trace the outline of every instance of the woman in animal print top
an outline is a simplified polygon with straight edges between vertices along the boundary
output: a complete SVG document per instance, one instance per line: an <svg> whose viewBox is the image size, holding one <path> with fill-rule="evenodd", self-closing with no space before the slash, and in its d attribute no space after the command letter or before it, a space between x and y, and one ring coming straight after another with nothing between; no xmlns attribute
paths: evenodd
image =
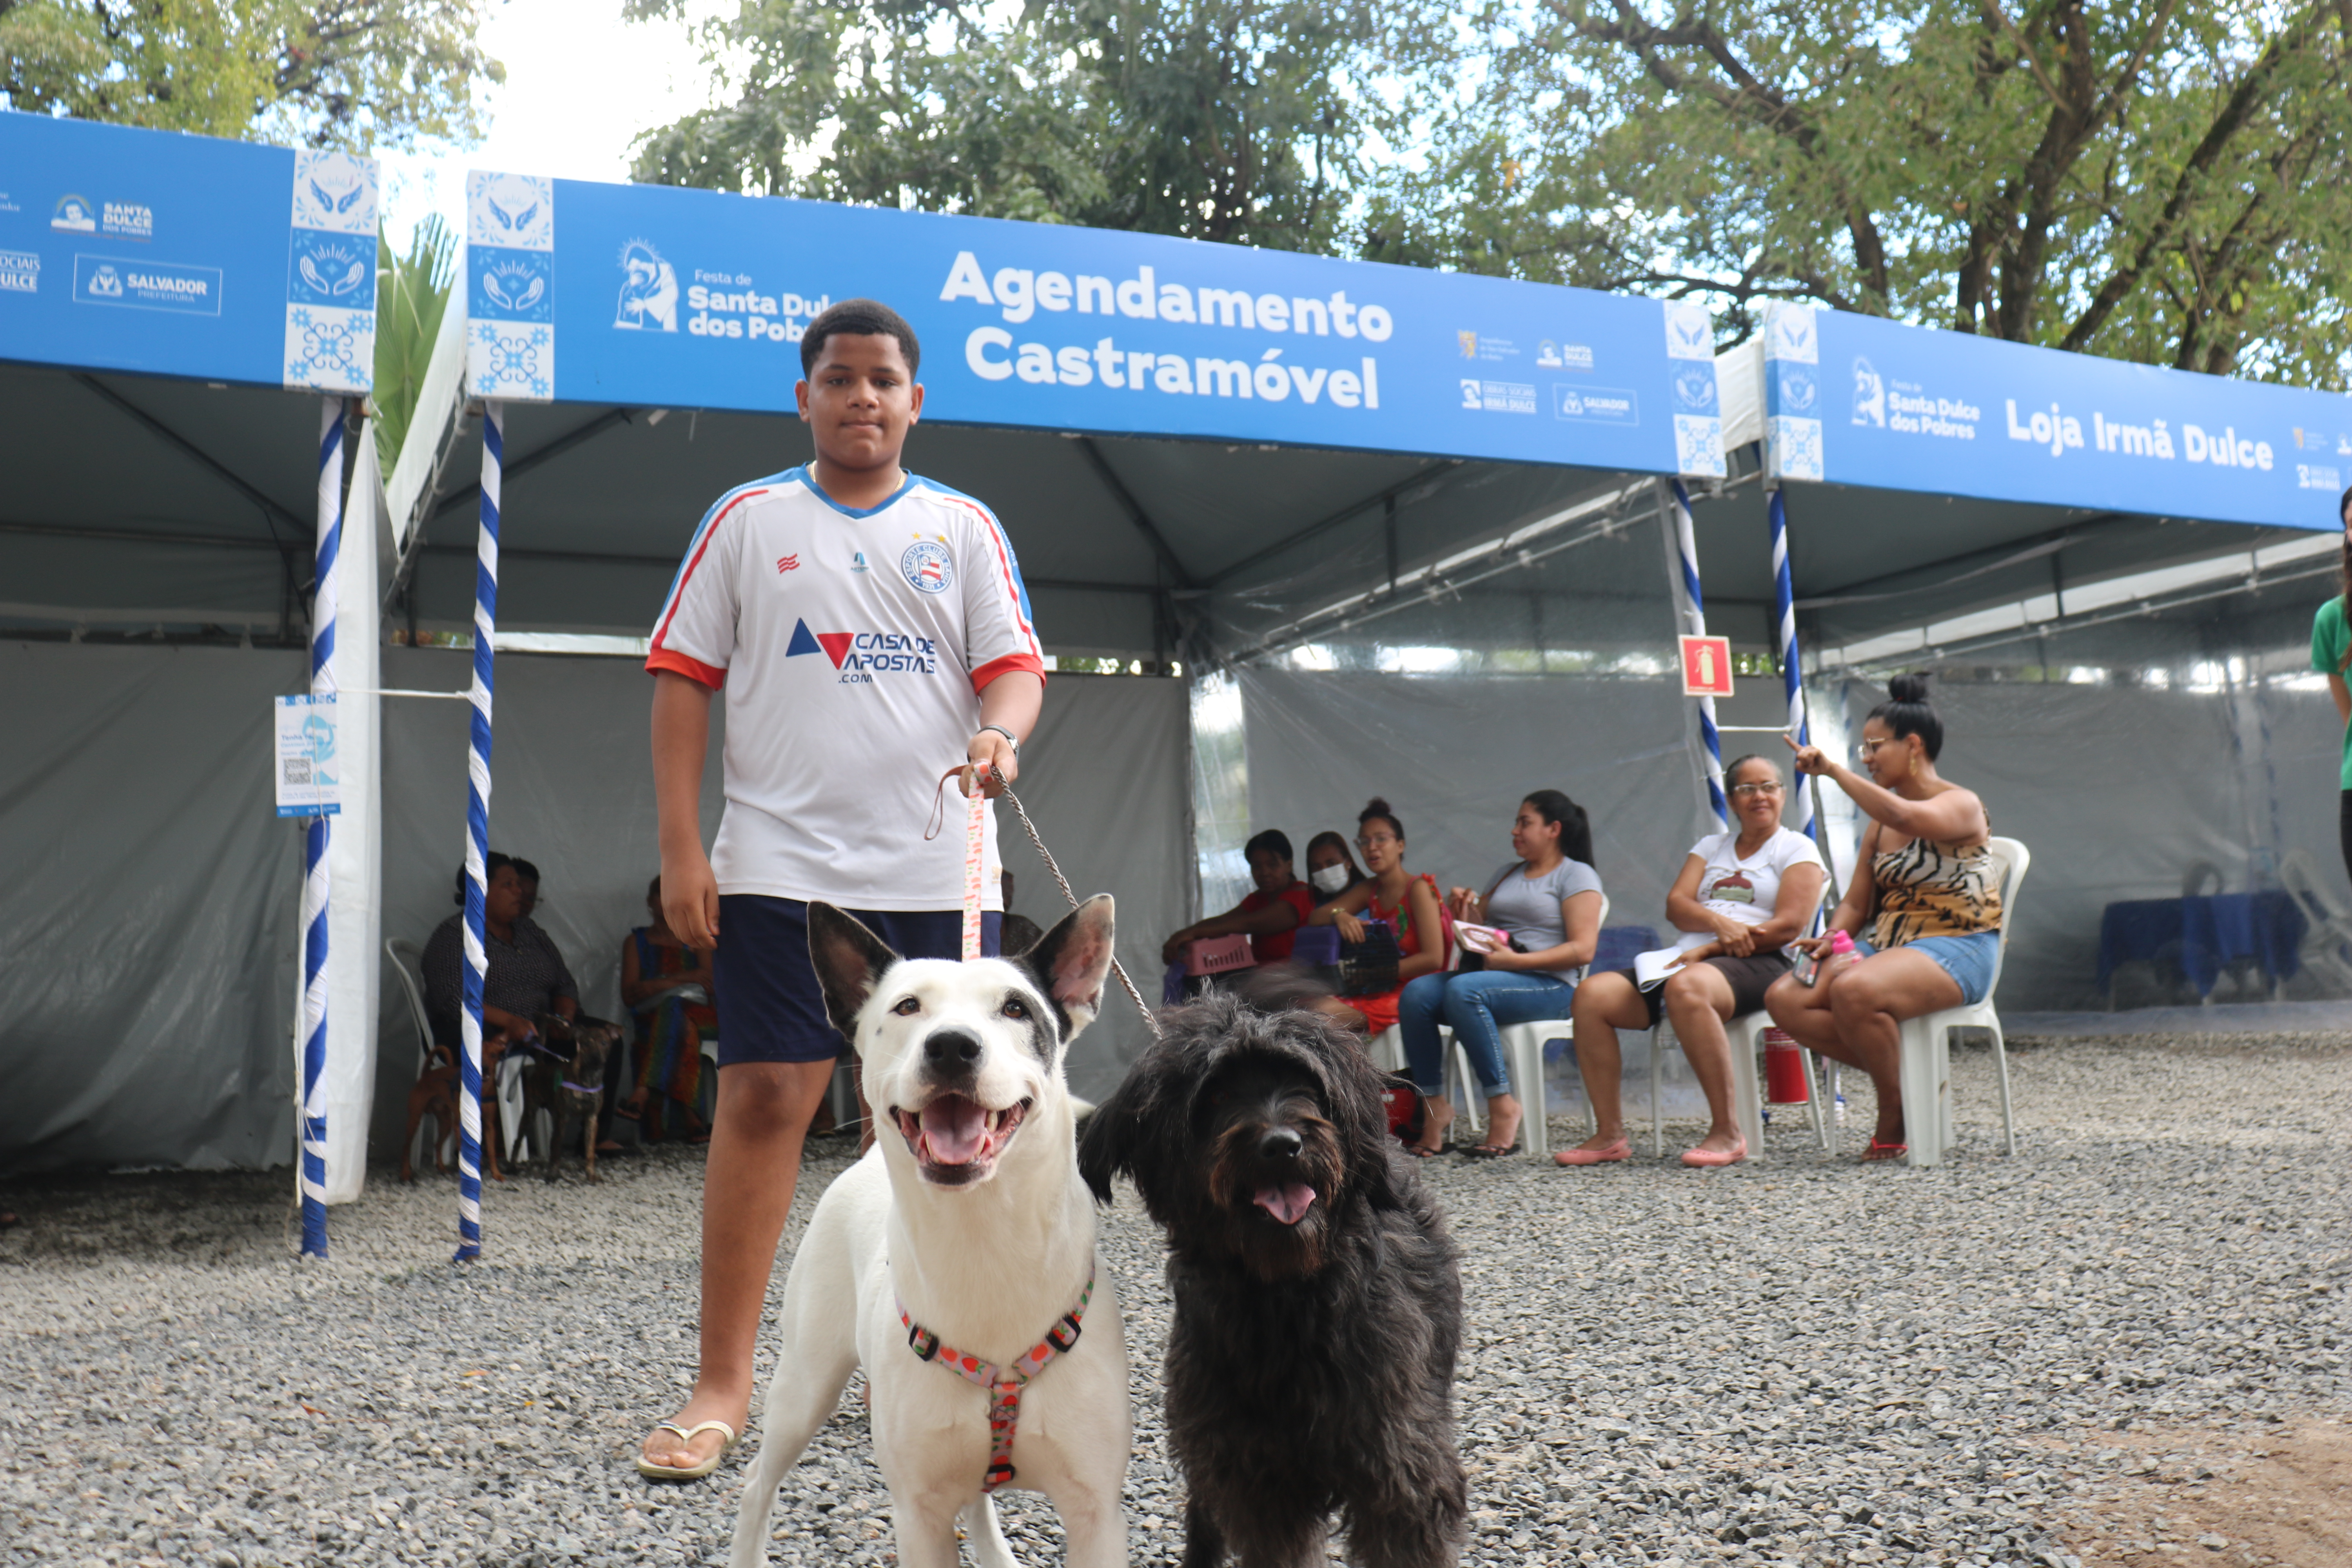
<svg viewBox="0 0 2352 1568"><path fill-rule="evenodd" d="M1928 700L1927 676L1923 673L1895 678L1887 700L1867 715L1859 749L1867 778L1811 746L1795 748L1798 771L1830 777L1871 817L1853 878L1829 926L1855 937L1854 956L1823 967L1814 985L1801 985L1792 973L1772 984L1765 1001L1776 1023L1804 1047L1869 1073L1876 1089L1879 1120L1864 1161L1895 1160L1907 1150L1899 1069L1901 1021L1983 999L1990 984L2000 939L2000 871L1989 848L1990 817L1978 795L1937 773L1944 727ZM1825 962L1832 943L1828 932L1798 945Z"/></svg>

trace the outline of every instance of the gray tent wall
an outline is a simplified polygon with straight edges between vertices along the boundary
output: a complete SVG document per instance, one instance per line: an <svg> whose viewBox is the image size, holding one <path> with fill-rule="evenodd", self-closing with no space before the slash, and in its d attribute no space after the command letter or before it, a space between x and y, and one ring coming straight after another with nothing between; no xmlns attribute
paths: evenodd
<svg viewBox="0 0 2352 1568"><path fill-rule="evenodd" d="M297 830L270 815L268 699L307 689L307 496L319 415L316 395L8 367L2 371L16 504L36 513L0 531L0 560L18 598L3 612L21 637L0 645L0 718L16 742L0 763L0 877L19 894L0 909L0 1061L17 1088L0 1112L0 1169L268 1165L291 1161L297 1055L296 931L301 856ZM330 1198L347 1202L359 1193L375 1048L378 848L371 822L376 647L373 580L388 551L372 432L362 429L347 505L337 655L347 793L333 840L327 1089ZM99 465L119 473L107 510L50 493ZM218 647L224 626L266 637L287 625L294 647ZM80 641L137 626L142 640ZM82 430L45 427L53 416Z"/></svg>

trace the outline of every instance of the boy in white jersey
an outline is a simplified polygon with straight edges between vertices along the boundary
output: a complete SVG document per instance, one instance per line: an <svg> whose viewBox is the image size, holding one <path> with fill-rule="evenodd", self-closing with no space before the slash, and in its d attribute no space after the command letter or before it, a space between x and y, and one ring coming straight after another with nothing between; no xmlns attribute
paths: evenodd
<svg viewBox="0 0 2352 1568"><path fill-rule="evenodd" d="M1011 545L985 507L900 468L902 446L923 405L916 335L887 306L856 299L824 311L803 335L798 407L814 439L815 462L729 491L697 530L652 637L653 736L665 919L690 947L713 952L720 1071L703 1209L700 1374L689 1402L644 1443L638 1468L657 1479L693 1479L710 1473L744 1428L765 1289L793 1193L803 1137L844 1043L827 1021L806 946L805 902L817 899L848 909L901 954L959 957L964 858L961 833L922 837L941 772L961 760L1016 777L1018 750L1041 711L1044 665ZM712 697L728 691L724 814L712 856L703 855L697 811ZM989 879L982 949L993 954L1002 914ZM997 865L992 810L987 860Z"/></svg>

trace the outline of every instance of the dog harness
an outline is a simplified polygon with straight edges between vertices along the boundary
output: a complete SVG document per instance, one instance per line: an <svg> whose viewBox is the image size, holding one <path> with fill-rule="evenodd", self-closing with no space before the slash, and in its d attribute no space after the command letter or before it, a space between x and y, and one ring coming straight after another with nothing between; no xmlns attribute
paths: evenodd
<svg viewBox="0 0 2352 1568"><path fill-rule="evenodd" d="M936 1334L914 1323L903 1302L893 1296L902 1325L907 1329L910 1347L919 1360L934 1363L988 1391L991 1454L982 1489L984 1496L1010 1481L1017 1475L1011 1458L1018 1420L1022 1389L1059 1354L1067 1352L1079 1341L1082 1317L1089 1302L1094 1281L1092 1272L1075 1307L1048 1330L1042 1341L1005 1369L944 1345Z"/></svg>

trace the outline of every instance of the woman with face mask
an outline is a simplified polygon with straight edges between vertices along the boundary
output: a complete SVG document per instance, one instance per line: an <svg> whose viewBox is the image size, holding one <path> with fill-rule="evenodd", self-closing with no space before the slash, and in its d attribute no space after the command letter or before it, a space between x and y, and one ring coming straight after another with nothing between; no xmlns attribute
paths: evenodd
<svg viewBox="0 0 2352 1568"><path fill-rule="evenodd" d="M1335 830L1323 830L1310 839L1307 848L1308 882L1320 901L1328 901L1366 879L1349 850L1348 838Z"/></svg>
<svg viewBox="0 0 2352 1568"><path fill-rule="evenodd" d="M1244 851L1255 888L1233 910L1195 922L1171 934L1163 944L1161 958L1166 964L1180 961L1185 945L1195 939L1239 934L1248 935L1254 958L1260 966L1286 961L1291 956L1295 931L1312 911L1315 900L1307 885L1295 876L1292 846L1285 833L1270 828L1250 838Z"/></svg>
<svg viewBox="0 0 2352 1568"><path fill-rule="evenodd" d="M1797 771L1836 782L1869 818L1850 886L1822 936L1793 944L1822 963L1811 986L1789 974L1771 984L1765 1002L1776 1024L1803 1047L1869 1073L1877 1093L1877 1124L1864 1161L1891 1161L1907 1152L1899 1068L1901 1021L1985 999L1998 955L2002 918L1999 869L1989 849L1990 818L1980 797L1937 773L1944 726L1928 700L1927 678L1920 672L1893 679L1888 698L1867 715L1858 748L1867 778L1811 746L1795 747ZM1830 964L1832 933L1842 931L1854 937L1854 953Z"/></svg>

